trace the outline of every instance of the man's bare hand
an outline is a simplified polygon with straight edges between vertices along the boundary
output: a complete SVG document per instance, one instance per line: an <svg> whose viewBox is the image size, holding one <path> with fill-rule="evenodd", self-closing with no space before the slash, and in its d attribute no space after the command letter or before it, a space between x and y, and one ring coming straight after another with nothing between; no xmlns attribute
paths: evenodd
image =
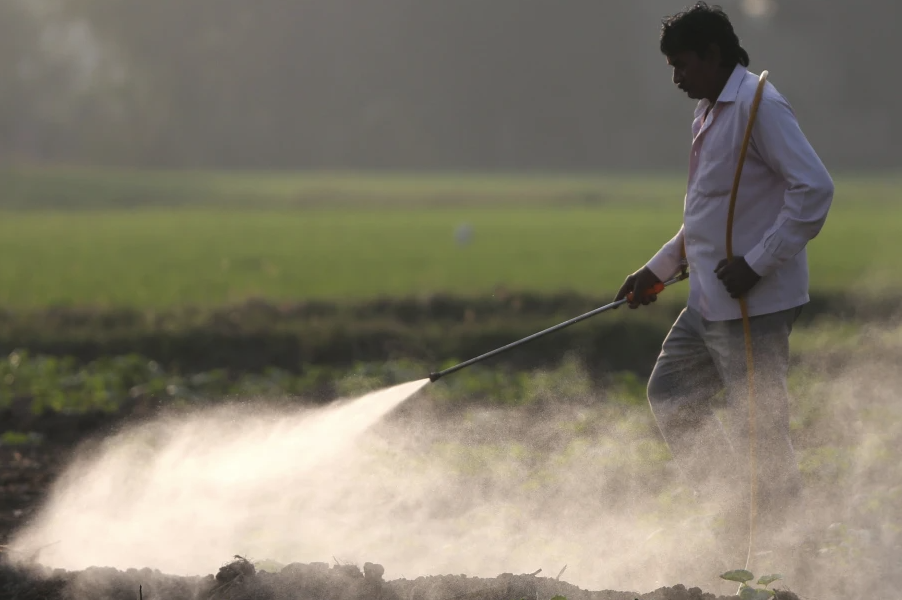
<svg viewBox="0 0 902 600"><path fill-rule="evenodd" d="M750 291L758 282L761 278L747 263L743 257L737 257L731 262L727 259L721 260L716 269L715 272L724 285L731 297L738 299Z"/></svg>
<svg viewBox="0 0 902 600"><path fill-rule="evenodd" d="M631 309L635 309L642 305L646 305L657 300L657 293L648 293L657 284L662 282L649 268L645 267L628 276L614 299L615 302L628 297L632 292L632 301L628 304Z"/></svg>

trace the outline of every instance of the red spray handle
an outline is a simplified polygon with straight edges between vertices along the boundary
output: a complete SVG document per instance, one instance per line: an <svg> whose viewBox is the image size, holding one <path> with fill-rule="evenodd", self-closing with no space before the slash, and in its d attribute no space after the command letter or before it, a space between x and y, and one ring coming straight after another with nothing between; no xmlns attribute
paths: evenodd
<svg viewBox="0 0 902 600"><path fill-rule="evenodd" d="M646 290L643 295L655 294L655 295L659 294L664 290L666 286L663 282L659 282L652 287ZM631 291L626 298L628 303L632 303L634 295Z"/></svg>

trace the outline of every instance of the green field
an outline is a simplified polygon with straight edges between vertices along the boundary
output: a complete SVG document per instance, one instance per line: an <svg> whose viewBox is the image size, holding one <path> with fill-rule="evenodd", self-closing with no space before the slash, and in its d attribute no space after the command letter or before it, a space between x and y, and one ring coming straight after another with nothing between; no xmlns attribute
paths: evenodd
<svg viewBox="0 0 902 600"><path fill-rule="evenodd" d="M563 290L602 295L615 291L625 275L643 264L679 227L683 185L681 177L558 177L283 175L160 174L82 171L25 171L0 175L5 191L0 199L0 306L37 308L54 305L159 307L230 304L255 296L277 301L320 299L348 301L379 296L403 296L447 292L464 295L489 295L499 288L547 293ZM902 187L893 179L837 178L837 197L825 231L809 247L814 290L877 293L900 287L891 247L902 222L902 207L893 201ZM453 233L463 222L473 227L473 241L464 247L457 244Z"/></svg>

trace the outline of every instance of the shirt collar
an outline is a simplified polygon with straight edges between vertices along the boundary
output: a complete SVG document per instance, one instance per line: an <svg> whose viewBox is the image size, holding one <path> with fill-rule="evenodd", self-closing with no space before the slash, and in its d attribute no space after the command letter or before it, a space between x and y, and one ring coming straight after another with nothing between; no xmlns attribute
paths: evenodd
<svg viewBox="0 0 902 600"><path fill-rule="evenodd" d="M737 64L717 99L717 103L730 103L735 102L738 97L742 82L748 70L740 64ZM706 98L699 101L698 109L702 110L707 109L710 103Z"/></svg>

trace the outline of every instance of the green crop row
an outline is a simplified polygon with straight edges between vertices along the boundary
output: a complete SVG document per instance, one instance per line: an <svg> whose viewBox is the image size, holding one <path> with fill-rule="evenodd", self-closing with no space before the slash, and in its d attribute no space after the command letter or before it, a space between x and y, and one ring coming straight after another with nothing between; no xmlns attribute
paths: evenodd
<svg viewBox="0 0 902 600"><path fill-rule="evenodd" d="M301 404L314 404L358 396L374 390L424 378L429 366L409 360L357 364L347 368L314 367L298 375L274 367L257 374L236 374L220 369L184 374L168 371L155 362L138 355L108 357L80 365L70 358L31 355L26 352L14 352L0 362L0 410L24 406L36 417L48 413L77 414L97 411L111 413L127 410L137 402L158 402L171 406L186 406L258 398L286 398ZM427 393L438 402L520 405L546 400L585 397L596 391L576 358L569 356L548 368L531 371L514 371L477 366L440 382ZM618 401L644 402L644 388L630 371L608 375L604 387L617 392Z"/></svg>
<svg viewBox="0 0 902 600"><path fill-rule="evenodd" d="M351 361L339 364L306 364L295 370L268 365L256 370L217 367L187 368L168 365L138 353L103 355L89 360L15 350L0 361L0 409L18 405L35 414L97 411L116 412L134 402L151 400L172 403L218 402L230 398L292 398L301 403L318 403L359 395L376 389L425 378L430 372L451 367L470 355L451 354L432 363L415 357ZM630 404L644 403L644 381L661 339L652 344L653 333L649 331L648 351L632 348L633 358L643 354L642 365L623 366L623 355L592 363L590 344L559 347L558 353L527 353L532 361L491 359L448 376L429 388L433 399L455 403L517 405L545 399L584 398L603 390ZM845 364L848 356L867 348L898 347L898 327L854 325L844 321L820 322L802 323L793 334L793 354L796 358L792 384L794 394L804 400L795 411L794 428L808 428L823 408L812 391L819 383L817 372L823 370L832 356L841 358L837 365ZM611 337L612 329L586 327L586 334ZM510 353L526 352L531 346L527 344Z"/></svg>

